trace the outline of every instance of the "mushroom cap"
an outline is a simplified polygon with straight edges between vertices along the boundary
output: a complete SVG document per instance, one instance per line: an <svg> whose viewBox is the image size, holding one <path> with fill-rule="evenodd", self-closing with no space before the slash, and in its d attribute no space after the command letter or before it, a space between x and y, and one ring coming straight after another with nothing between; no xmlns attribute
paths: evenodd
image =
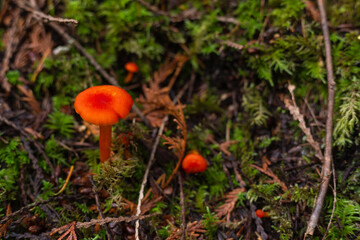
<svg viewBox="0 0 360 240"><path fill-rule="evenodd" d="M194 173L201 172L205 171L207 167L207 163L205 159L198 153L196 151L188 154L187 154L183 160L182 165L182 167L186 173Z"/></svg>
<svg viewBox="0 0 360 240"><path fill-rule="evenodd" d="M129 62L125 64L125 69L130 72L134 72L132 73L138 72L138 67L136 63L132 62Z"/></svg>
<svg viewBox="0 0 360 240"><path fill-rule="evenodd" d="M91 87L78 94L76 98L74 103L75 111L87 122L99 125L112 125L118 122L119 118L124 119L129 113L133 104L133 101L129 93L128 93L122 88L110 85L103 85Z"/></svg>
<svg viewBox="0 0 360 240"><path fill-rule="evenodd" d="M257 209L256 212L256 216L260 218L267 217L268 216L268 212L264 212L263 210L259 209Z"/></svg>

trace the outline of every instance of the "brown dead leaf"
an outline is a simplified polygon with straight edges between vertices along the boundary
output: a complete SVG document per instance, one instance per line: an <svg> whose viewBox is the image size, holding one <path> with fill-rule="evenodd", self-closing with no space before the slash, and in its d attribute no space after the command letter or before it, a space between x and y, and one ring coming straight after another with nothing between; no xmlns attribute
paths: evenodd
<svg viewBox="0 0 360 240"><path fill-rule="evenodd" d="M32 129L32 128L27 127L23 129L32 136L35 138L33 139L44 139L44 136L40 133Z"/></svg>
<svg viewBox="0 0 360 240"><path fill-rule="evenodd" d="M153 74L153 79L151 79L148 85L143 84L143 89L144 95L139 97L138 101L142 103L144 108L143 115L148 116L151 112L153 117L149 119L152 126L159 127L162 123L165 116L169 115L173 117L175 123L176 121L178 131L175 136L162 136L165 140L165 144L169 145L169 149L173 149L178 161L175 168L163 187L165 188L170 182L181 165L181 161L185 153L187 133L186 123L183 111L184 106L178 101L176 105L169 96L169 92L181 70L184 65L189 58L186 56L177 54L173 60L166 60L164 64L160 66L159 70ZM163 87L160 85L171 76L168 86Z"/></svg>
<svg viewBox="0 0 360 240"><path fill-rule="evenodd" d="M35 82L36 79L38 75L42 70L44 65L43 64L45 61L47 57L51 52L51 47L49 47L43 54L42 58L40 60L36 69L31 78L31 81L34 82Z"/></svg>
<svg viewBox="0 0 360 240"><path fill-rule="evenodd" d="M235 144L239 142L240 141L234 140L229 140L231 141L226 141L220 144L219 147L220 151L221 151L228 156L231 156L231 154L228 150L229 147L233 144Z"/></svg>
<svg viewBox="0 0 360 240"><path fill-rule="evenodd" d="M12 223L12 219L11 218L8 220L3 224L0 224L0 237L4 236L5 237L7 231L7 227ZM8 204L6 212L6 216L10 215L12 212L10 205L11 204Z"/></svg>
<svg viewBox="0 0 360 240"><path fill-rule="evenodd" d="M217 216L220 218L224 216L226 216L226 220L227 222L230 221L230 215L233 210L234 210L236 203L238 199L238 194L245 192L245 188L237 188L226 194L225 193L224 200L225 198L225 203L215 210Z"/></svg>
<svg viewBox="0 0 360 240"><path fill-rule="evenodd" d="M287 107L291 114L294 120L296 120L299 122L299 126L303 132L306 136L306 139L309 144L313 147L315 151L315 155L319 160L323 161L324 157L322 151L321 151L319 142L315 141L311 133L311 131L306 125L306 121L305 123L304 117L301 113L296 103L295 98L293 91L295 90L295 86L291 84L289 84L288 89L291 95L291 100L287 97L284 98L283 101L286 107Z"/></svg>
<svg viewBox="0 0 360 240"><path fill-rule="evenodd" d="M32 110L36 113L40 115L41 113L42 115L41 107L40 109L40 104L38 102L35 98L32 90L31 89L27 89L25 86L21 85L17 85L17 88L26 96L21 98L27 102L28 102L31 107Z"/></svg>
<svg viewBox="0 0 360 240"><path fill-rule="evenodd" d="M41 59L50 49L50 54L52 48L54 44L51 37L51 34L46 32L42 25L35 25L30 32L29 36L21 46L14 60L14 64L17 69L20 69L24 67L31 66L36 61Z"/></svg>
<svg viewBox="0 0 360 240"><path fill-rule="evenodd" d="M157 203L163 199L163 197L161 196L158 197L150 200L148 199L143 202L141 206L141 214L145 214L147 212L152 208L156 206Z"/></svg>
<svg viewBox="0 0 360 240"><path fill-rule="evenodd" d="M205 234L206 233L206 229L204 227L201 220L200 222L197 221L193 221L195 222L188 223L186 229L187 235L190 236L191 239L198 238L201 234ZM172 231L170 235L166 240L175 240L180 239L181 235L181 233L180 229L172 225Z"/></svg>
<svg viewBox="0 0 360 240"><path fill-rule="evenodd" d="M79 126L78 131L82 132L85 131L86 131L84 136L80 141L82 144L90 135L95 136L99 136L100 132L99 126L94 124L89 123L85 121L82 121L83 125Z"/></svg>
<svg viewBox="0 0 360 240"><path fill-rule="evenodd" d="M59 228L53 230L50 234L50 236L51 236L58 232L63 232L61 231L67 230L56 240L61 240L67 236L68 234L68 238L66 239L70 239L77 240L77 238L75 230L76 223L75 221L71 223L63 226Z"/></svg>
<svg viewBox="0 0 360 240"><path fill-rule="evenodd" d="M306 10L309 11L309 12L314 20L314 21L319 22L321 22L321 19L320 14L317 8L316 9L316 5L312 2L313 1L308 0L304 1Z"/></svg>
<svg viewBox="0 0 360 240"><path fill-rule="evenodd" d="M160 66L159 70L154 73L153 77L150 81L148 86L145 84L142 85L144 95L139 97L137 101L143 104L143 113L148 119L153 127L160 127L163 119L168 114L166 110L170 104L174 105L170 99L169 92L182 68L185 63L188 59L188 57L181 55L176 55L173 60L166 60L164 64ZM160 85L167 80L172 75L168 85L164 87Z"/></svg>
<svg viewBox="0 0 360 240"><path fill-rule="evenodd" d="M263 156L262 161L263 159L263 168L260 167L254 164L250 164L250 166L255 168L259 170L261 172L267 175L272 178L274 182L279 183L281 188L285 193L288 189L285 183L280 180L273 172L268 166L269 161L266 156Z"/></svg>

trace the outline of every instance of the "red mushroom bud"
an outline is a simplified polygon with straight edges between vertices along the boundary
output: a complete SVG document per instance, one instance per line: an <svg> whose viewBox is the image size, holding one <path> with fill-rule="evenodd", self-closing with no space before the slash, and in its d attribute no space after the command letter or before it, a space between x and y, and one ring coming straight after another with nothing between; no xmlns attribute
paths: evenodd
<svg viewBox="0 0 360 240"><path fill-rule="evenodd" d="M259 209L255 211L257 212L256 213L257 217L261 218L265 217L269 217L269 212L264 212L263 210Z"/></svg>
<svg viewBox="0 0 360 240"><path fill-rule="evenodd" d="M188 153L183 160L182 165L182 167L186 173L194 173L201 172L205 171L207 167L207 163L205 159L196 151L192 151Z"/></svg>
<svg viewBox="0 0 360 240"><path fill-rule="evenodd" d="M137 67L136 63L132 62L129 62L125 64L125 68L128 72L128 73L125 79L124 80L125 83L129 83L131 80L133 76L133 72L134 73L138 72L138 65Z"/></svg>
<svg viewBox="0 0 360 240"><path fill-rule="evenodd" d="M133 104L133 101L130 95L123 89L119 87L108 85L103 85L101 86L97 86L91 87L78 94L74 104L76 112L82 117L82 119L90 123L96 124L100 126L99 148L100 148L100 161L105 162L110 156L111 135L112 129L112 125L118 122L119 118L124 119L129 113Z"/></svg>

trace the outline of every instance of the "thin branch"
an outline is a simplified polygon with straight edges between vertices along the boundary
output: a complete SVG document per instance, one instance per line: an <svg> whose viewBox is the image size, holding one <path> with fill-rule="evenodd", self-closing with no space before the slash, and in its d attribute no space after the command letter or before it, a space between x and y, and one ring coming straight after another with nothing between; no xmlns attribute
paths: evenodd
<svg viewBox="0 0 360 240"><path fill-rule="evenodd" d="M99 198L99 196L96 190L96 186L94 181L91 175L88 175L89 179L92 185L92 190L94 194L96 203L97 209L102 220L103 218L104 220L104 215L101 209L101 204ZM113 239L111 233L110 229L109 229L108 225L105 224L104 227L106 232L107 238L108 240L112 240Z"/></svg>
<svg viewBox="0 0 360 240"><path fill-rule="evenodd" d="M97 219L93 219L89 222L77 222L76 225L77 228L88 228L97 224L102 225L110 223L129 222L136 220L140 220L144 219L158 215L157 213L153 213L155 214L151 214L139 216L122 217L112 218Z"/></svg>
<svg viewBox="0 0 360 240"><path fill-rule="evenodd" d="M322 240L325 240L331 226L332 220L333 219L336 206L337 199L336 184L336 180L335 167L333 162L332 161L333 184L333 190L332 188L334 198L333 202L333 206L331 215L329 221L325 234L323 236Z"/></svg>
<svg viewBox="0 0 360 240"><path fill-rule="evenodd" d="M163 120L158 132L157 136L153 145L152 151L149 160L141 185L141 189L140 189L137 207L135 217L140 216L141 212L141 204L142 200L144 197L144 189L147 182L148 177L150 169L155 159L155 154L162 135L164 130L165 125L168 120L168 115L166 115ZM135 226L135 236L136 240L139 240L139 220L137 220Z"/></svg>
<svg viewBox="0 0 360 240"><path fill-rule="evenodd" d="M185 216L185 199L183 189L183 184L182 173L178 174L179 189L180 193L180 197L181 215L181 222L182 220L181 229L181 240L185 240L186 238L186 225L187 227Z"/></svg>
<svg viewBox="0 0 360 240"><path fill-rule="evenodd" d="M326 128L325 145L324 160L322 168L322 176L320 188L312 214L308 223L307 229L304 238L308 235L313 235L315 229L317 225L322 207L329 183L331 174L332 150L332 142L333 120L334 100L335 90L336 84L334 80L333 70L330 41L327 22L326 18L326 14L323 0L318 0L318 5L320 12L322 29L324 37L325 48L326 64L328 87L328 100L327 113Z"/></svg>
<svg viewBox="0 0 360 240"><path fill-rule="evenodd" d="M73 19L60 18L51 16L44 13L26 5L25 0L24 2L16 0L13 2L20 8L31 13L37 18L47 22L52 22L65 23L78 24L78 21Z"/></svg>
<svg viewBox="0 0 360 240"><path fill-rule="evenodd" d="M288 108L293 118L299 122L299 126L303 132L306 136L306 139L309 144L313 147L315 151L315 155L319 160L323 161L324 158L320 148L320 144L316 141L314 139L309 128L307 127L305 122L304 117L300 112L300 110L297 105L296 102L295 97L293 91L294 93L295 86L291 84L289 84L288 89L291 95L291 100L287 98L284 99L285 106Z"/></svg>

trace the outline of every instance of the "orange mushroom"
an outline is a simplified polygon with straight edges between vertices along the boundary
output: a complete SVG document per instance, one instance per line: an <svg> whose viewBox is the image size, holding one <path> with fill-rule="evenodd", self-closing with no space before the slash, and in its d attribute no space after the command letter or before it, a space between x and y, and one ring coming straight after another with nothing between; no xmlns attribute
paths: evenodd
<svg viewBox="0 0 360 240"><path fill-rule="evenodd" d="M257 209L256 212L256 216L260 218L267 217L269 217L269 212L264 212L263 210L259 209Z"/></svg>
<svg viewBox="0 0 360 240"><path fill-rule="evenodd" d="M101 86L97 86L91 87L78 94L75 100L74 106L77 113L86 121L93 124L99 125L100 129L99 145L100 151L100 161L105 162L110 156L111 135L112 129L112 125L118 122L119 118L123 119L126 118L130 111L133 104L133 101L129 93L128 93L123 89L119 87L108 85L103 85Z"/></svg>
<svg viewBox="0 0 360 240"><path fill-rule="evenodd" d="M134 73L138 72L138 65L137 67L136 63L132 62L129 62L125 64L125 68L128 72L128 73L125 79L124 80L125 83L129 83L131 80L133 76L133 72Z"/></svg>
<svg viewBox="0 0 360 240"><path fill-rule="evenodd" d="M188 153L183 160L182 165L182 167L186 173L194 173L201 172L205 171L207 167L207 163L205 159L196 151L192 151Z"/></svg>

